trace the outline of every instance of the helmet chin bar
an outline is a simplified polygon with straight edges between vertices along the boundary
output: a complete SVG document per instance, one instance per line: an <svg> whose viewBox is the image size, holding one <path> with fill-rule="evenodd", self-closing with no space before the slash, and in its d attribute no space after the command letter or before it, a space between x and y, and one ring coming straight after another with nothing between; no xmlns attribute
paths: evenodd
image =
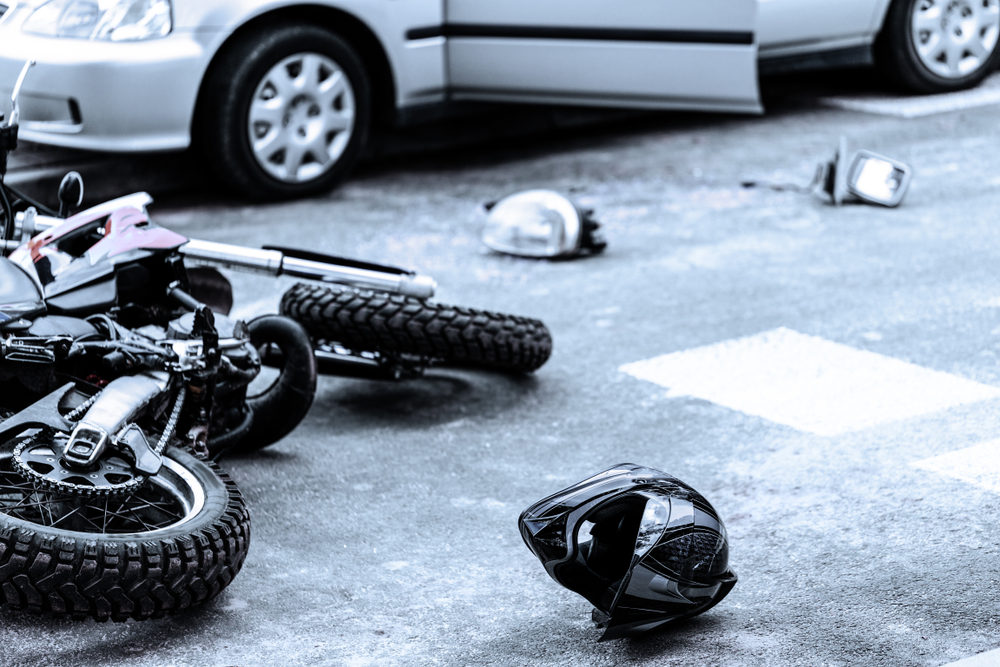
<svg viewBox="0 0 1000 667"><path fill-rule="evenodd" d="M594 606L593 620L604 632L600 640L615 639L651 630L670 622L700 614L724 599L738 579L728 565L728 546L725 527L710 503L690 486L660 471L632 464L620 464L536 503L523 512L518 522L523 539L555 581L588 599Z"/></svg>

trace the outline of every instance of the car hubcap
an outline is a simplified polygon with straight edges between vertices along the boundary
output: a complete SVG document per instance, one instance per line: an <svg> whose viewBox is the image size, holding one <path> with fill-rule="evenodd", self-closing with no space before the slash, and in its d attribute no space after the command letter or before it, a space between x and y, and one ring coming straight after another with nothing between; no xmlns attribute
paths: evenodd
<svg viewBox="0 0 1000 667"><path fill-rule="evenodd" d="M1000 0L920 0L914 10L912 21L912 35L915 48L922 64L938 76L949 79L959 79L977 71L985 65L996 46L1000 30Z"/></svg>
<svg viewBox="0 0 1000 667"><path fill-rule="evenodd" d="M315 53L300 53L285 58L272 67L259 82L250 104L248 123L249 141L255 160L269 174L282 182L301 183L317 179L331 169L345 151L353 133L356 107L354 93L347 76L337 63L327 56Z"/></svg>

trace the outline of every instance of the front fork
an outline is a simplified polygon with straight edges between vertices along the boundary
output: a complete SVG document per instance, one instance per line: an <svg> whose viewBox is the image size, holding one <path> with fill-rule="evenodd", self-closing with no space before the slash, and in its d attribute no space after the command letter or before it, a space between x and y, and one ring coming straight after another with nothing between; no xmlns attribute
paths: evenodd
<svg viewBox="0 0 1000 667"><path fill-rule="evenodd" d="M271 247L256 249L230 244L193 239L179 248L179 253L194 264L205 264L218 267L255 272L273 276L285 275L305 279L401 294L423 299L433 296L436 286L435 281L429 277L394 267L379 265L287 248Z"/></svg>

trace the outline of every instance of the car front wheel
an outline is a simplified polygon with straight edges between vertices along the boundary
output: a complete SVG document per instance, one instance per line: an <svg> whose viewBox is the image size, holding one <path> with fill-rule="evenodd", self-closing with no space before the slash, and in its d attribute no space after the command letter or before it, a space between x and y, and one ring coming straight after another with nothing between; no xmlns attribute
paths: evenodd
<svg viewBox="0 0 1000 667"><path fill-rule="evenodd" d="M876 47L876 56L880 68L904 87L915 92L928 93L948 92L975 86L996 68L1000 53L1000 0L895 0L889 10Z"/></svg>
<svg viewBox="0 0 1000 667"><path fill-rule="evenodd" d="M289 24L246 35L223 53L205 81L198 141L220 178L239 193L255 199L280 199L326 192L347 175L359 159L372 122L370 85L361 61L349 44L332 32L312 26Z"/></svg>

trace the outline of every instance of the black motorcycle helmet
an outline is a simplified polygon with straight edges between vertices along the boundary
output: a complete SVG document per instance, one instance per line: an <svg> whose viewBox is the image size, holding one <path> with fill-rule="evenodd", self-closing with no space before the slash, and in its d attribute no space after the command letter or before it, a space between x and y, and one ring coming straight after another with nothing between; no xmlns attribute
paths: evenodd
<svg viewBox="0 0 1000 667"><path fill-rule="evenodd" d="M664 472L632 464L620 464L535 503L522 513L518 522L523 539L555 581L588 599L594 606L593 619L604 630L601 641L650 630L674 620L690 617L708 610L728 594L738 579L728 565L728 545L725 527L708 501L691 487Z"/></svg>

